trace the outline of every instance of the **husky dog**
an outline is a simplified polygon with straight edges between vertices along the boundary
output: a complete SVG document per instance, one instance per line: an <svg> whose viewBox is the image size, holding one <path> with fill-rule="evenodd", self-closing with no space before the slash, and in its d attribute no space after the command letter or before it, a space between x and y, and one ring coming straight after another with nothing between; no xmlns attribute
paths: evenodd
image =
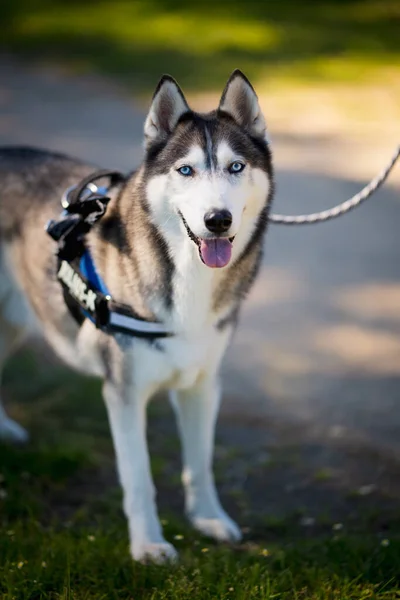
<svg viewBox="0 0 400 600"><path fill-rule="evenodd" d="M254 88L240 71L235 71L228 81L217 109L205 115L191 111L179 86L171 76L163 76L157 88L144 126L145 154L141 167L110 189L111 200L106 213L85 239L97 271L115 299L134 310L141 319L163 323L173 334L169 337L151 341L124 335L111 335L97 328L87 318L79 325L66 305L57 273L56 244L43 230L46 223L60 215L60 199L67 188L77 184L94 170L93 166L62 155L31 148L0 148L0 366L26 334L41 333L53 349L70 367L104 378L103 394L108 413L124 497L124 509L129 525L131 552L134 559L160 561L176 558L176 549L164 539L157 511L146 440L146 405L158 390L168 390L178 421L182 444L185 508L191 523L203 534L225 541L241 539L240 529L221 507L212 473L214 428L220 400L219 372L221 360L230 341L242 303L258 272L273 187L271 155L267 140L265 123ZM28 437L25 431L7 416L0 404L0 436L22 441Z"/></svg>

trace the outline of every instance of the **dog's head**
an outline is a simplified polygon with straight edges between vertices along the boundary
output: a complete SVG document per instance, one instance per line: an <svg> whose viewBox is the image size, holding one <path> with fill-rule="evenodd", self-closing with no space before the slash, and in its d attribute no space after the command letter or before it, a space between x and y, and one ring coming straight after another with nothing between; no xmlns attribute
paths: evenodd
<svg viewBox="0 0 400 600"><path fill-rule="evenodd" d="M218 109L208 114L199 114L190 109L181 90L173 78L164 75L157 87L145 125L145 145L146 153L144 167L146 196L152 218L172 248L178 249L183 231L198 248L198 255L206 267L225 267L242 252L256 229L260 219L265 218L265 210L272 191L272 177L271 156L266 136L266 128L255 91L245 76L239 71L235 71L229 79L221 98Z"/></svg>

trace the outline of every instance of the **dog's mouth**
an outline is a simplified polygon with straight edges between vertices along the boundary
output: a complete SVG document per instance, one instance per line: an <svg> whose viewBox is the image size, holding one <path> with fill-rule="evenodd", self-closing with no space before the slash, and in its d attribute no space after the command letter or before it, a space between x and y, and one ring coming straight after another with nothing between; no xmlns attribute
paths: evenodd
<svg viewBox="0 0 400 600"><path fill-rule="evenodd" d="M230 238L199 238L193 233L181 212L178 211L190 239L197 245L202 262L207 266L211 268L221 268L227 266L231 260L232 252L232 245L234 240L234 236Z"/></svg>

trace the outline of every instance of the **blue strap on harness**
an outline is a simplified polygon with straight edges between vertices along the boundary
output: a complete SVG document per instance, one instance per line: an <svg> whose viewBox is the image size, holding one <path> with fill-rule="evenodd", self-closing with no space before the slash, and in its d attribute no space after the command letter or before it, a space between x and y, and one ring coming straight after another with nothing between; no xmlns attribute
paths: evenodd
<svg viewBox="0 0 400 600"><path fill-rule="evenodd" d="M95 267L90 251L86 248L80 260L79 264L80 272L95 289L99 291L106 296L110 296L109 292L103 281L99 275ZM85 316L95 323L95 320L91 314L88 311L84 311Z"/></svg>

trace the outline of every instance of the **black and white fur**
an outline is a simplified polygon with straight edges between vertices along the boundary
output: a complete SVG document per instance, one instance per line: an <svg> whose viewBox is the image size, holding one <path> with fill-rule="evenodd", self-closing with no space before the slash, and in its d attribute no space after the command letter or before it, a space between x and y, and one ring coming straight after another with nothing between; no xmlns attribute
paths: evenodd
<svg viewBox="0 0 400 600"><path fill-rule="evenodd" d="M104 395L114 443L134 559L160 561L176 557L176 550L164 539L157 512L146 441L146 405L157 390L168 389L177 416L183 449L183 475L186 511L193 525L201 532L219 540L239 540L240 531L221 506L214 483L212 468L214 429L220 400L219 367L236 323L241 303L253 282L260 263L263 240L273 188L271 157L267 141L265 123L253 88L241 71L235 71L228 81L217 110L205 115L192 112L176 82L167 75L159 82L145 125L145 158L138 171L128 176L125 182L111 190L112 199L106 214L86 238L97 269L115 299L133 308L140 317L163 322L175 336L154 342L118 335L112 337L96 329L88 320L80 328L68 312L56 276L55 243L43 232L46 221L59 216L61 193L95 169L91 166L58 154L27 148L0 148L0 366L26 335L41 332L58 355L72 367L104 378ZM23 441L28 434L7 416L0 404L0 436ZM210 231L204 216L211 213L229 213L231 222L223 231ZM225 248L224 266L213 268L204 263L204 248Z"/></svg>

